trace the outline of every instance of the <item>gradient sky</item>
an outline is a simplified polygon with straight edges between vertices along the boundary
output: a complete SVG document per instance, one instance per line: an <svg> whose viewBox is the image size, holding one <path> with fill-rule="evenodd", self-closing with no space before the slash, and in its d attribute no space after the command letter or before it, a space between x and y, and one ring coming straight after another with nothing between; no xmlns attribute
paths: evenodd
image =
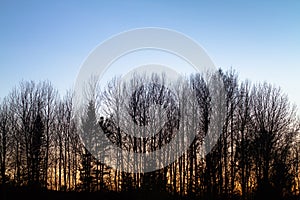
<svg viewBox="0 0 300 200"><path fill-rule="evenodd" d="M148 1L69 1L65 0L59 1L15 1L11 0L7 1L0 0L0 99L5 96L22 80L50 80L62 95L67 89L72 88L81 65L91 51L102 42L113 35L135 28L148 27L159 27L172 29L190 36L204 48L217 66L225 70L232 68L237 71L241 80L248 78L253 82L261 82L266 81L280 87L288 94L291 101L300 107L300 49L300 1L254 1L160 1L156 0Z"/></svg>

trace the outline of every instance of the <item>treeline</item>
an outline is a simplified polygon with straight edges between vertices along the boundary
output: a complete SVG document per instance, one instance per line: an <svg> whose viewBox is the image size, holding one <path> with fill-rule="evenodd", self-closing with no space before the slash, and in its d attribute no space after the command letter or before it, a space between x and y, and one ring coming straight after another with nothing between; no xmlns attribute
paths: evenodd
<svg viewBox="0 0 300 200"><path fill-rule="evenodd" d="M188 77L182 77L170 88L165 77L153 73L150 77L136 76L126 83L122 82L120 78L115 78L102 90L97 89L96 83L90 83L85 95L86 103L80 113L76 108L73 92L69 92L61 98L50 82L22 82L0 103L0 156L1 182L2 186L21 187L62 191L112 191L121 192L138 190L164 192L179 197L211 199L224 198L258 199L264 196L274 199L288 199L299 196L300 186L300 141L299 130L300 126L295 107L290 104L287 96L279 88L266 83L252 84L248 81L239 81L237 73L230 71L224 72L220 70L216 73L222 84L213 84L216 77L211 76L209 81L205 75L195 74ZM206 148L209 144L206 139L212 127L221 132L215 139L215 144L211 148ZM150 158L156 162L147 162L140 157L132 157L131 153L148 155L164 148L168 150ZM220 98L221 109L214 107ZM188 144L188 149L181 154L177 154ZM177 139L175 144L167 148L173 139ZM195 136L191 142L188 137L191 133ZM117 146L118 151L112 151L112 146ZM117 169L110 167L107 163L114 165ZM102 140L103 134L107 140ZM158 169L153 171L148 169Z"/></svg>

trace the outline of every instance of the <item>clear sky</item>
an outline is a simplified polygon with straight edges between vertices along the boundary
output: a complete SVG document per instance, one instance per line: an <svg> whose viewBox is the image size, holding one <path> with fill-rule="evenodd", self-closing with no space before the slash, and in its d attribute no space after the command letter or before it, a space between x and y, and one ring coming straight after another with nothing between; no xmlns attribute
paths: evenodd
<svg viewBox="0 0 300 200"><path fill-rule="evenodd" d="M204 48L217 66L225 70L231 68L235 69L242 80L247 78L254 82L261 82L266 81L281 87L289 95L291 102L296 103L300 108L300 1L278 1L274 0L266 1L255 0L241 1L178 1L174 0L166 1L157 0L145 1L90 1L63 0L39 1L29 1L0 0L0 98L6 96L12 88L22 80L50 80L53 84L62 94L73 85L82 63L91 51L102 42L111 36L130 29L145 27L159 27L172 29L190 36Z"/></svg>

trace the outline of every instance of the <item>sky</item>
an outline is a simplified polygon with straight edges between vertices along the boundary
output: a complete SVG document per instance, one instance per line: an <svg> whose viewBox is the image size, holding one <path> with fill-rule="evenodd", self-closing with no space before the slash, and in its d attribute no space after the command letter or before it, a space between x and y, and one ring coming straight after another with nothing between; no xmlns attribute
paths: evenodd
<svg viewBox="0 0 300 200"><path fill-rule="evenodd" d="M180 32L190 37L203 47L217 67L227 70L232 68L238 73L241 80L249 79L253 83L265 81L281 88L288 95L291 102L296 104L300 107L300 50L300 1L278 1L274 0L266 1L255 0L247 1L213 1L161 1L157 0L145 1L94 1L90 0L84 1L53 0L49 1L29 1L0 0L0 99L4 98L21 80L50 80L62 95L67 90L73 87L81 66L91 51L113 35L136 28L151 27L158 27L170 29Z"/></svg>

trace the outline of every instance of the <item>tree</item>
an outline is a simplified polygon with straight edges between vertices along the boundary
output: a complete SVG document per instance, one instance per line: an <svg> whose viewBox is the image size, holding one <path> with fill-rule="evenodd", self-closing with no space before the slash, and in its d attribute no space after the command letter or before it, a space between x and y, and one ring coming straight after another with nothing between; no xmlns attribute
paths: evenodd
<svg viewBox="0 0 300 200"><path fill-rule="evenodd" d="M237 172L239 177L239 181L241 186L241 191L242 199L246 199L246 195L249 193L250 171L252 167L252 158L250 157L252 149L250 145L252 137L251 134L253 132L252 125L251 111L250 98L250 93L251 87L250 82L246 81L241 83L239 90L237 109L236 127L238 132L237 135L236 143L235 158L237 162Z"/></svg>
<svg viewBox="0 0 300 200"><path fill-rule="evenodd" d="M7 99L6 98L1 102L0 107L0 158L1 184L4 186L5 185L8 178L6 177L8 176L6 173L8 157L8 152L10 141L11 124L10 117L9 107Z"/></svg>
<svg viewBox="0 0 300 200"><path fill-rule="evenodd" d="M284 169L285 168L278 159L279 155L284 155L284 157L288 156L288 151L290 148L290 138L293 138L292 133L291 126L295 120L295 108L290 106L287 96L281 92L280 88L273 87L269 84L266 83L260 84L252 89L252 97L253 119L255 135L254 134L253 146L255 146L254 153L254 160L256 167L256 175L258 191L269 192L273 187L271 180L272 173L279 175L277 171L280 168Z"/></svg>
<svg viewBox="0 0 300 200"><path fill-rule="evenodd" d="M91 100L88 105L86 114L85 118L82 118L82 122L81 135L85 145L82 157L82 162L81 179L84 192L85 191L91 191L92 183L92 168L93 168L92 164L93 156L91 152L90 151L94 152L93 151L94 146L96 142L98 130L99 128L96 117L94 101Z"/></svg>
<svg viewBox="0 0 300 200"><path fill-rule="evenodd" d="M40 178L40 170L42 169L41 164L42 147L44 144L44 124L42 120L42 118L40 114L38 114L34 122L32 144L31 148L32 160L32 183L34 187L40 187L40 185L42 181Z"/></svg>

